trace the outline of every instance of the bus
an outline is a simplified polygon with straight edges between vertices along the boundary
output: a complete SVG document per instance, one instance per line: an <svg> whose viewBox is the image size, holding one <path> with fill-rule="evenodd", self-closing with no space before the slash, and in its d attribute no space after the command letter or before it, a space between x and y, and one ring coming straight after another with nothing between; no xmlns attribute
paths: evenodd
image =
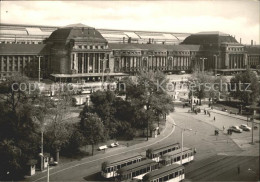
<svg viewBox="0 0 260 182"><path fill-rule="evenodd" d="M166 165L170 165L174 163L181 164L181 149L177 149L177 150L170 152L166 154L162 157L162 164L168 166ZM185 147L183 147L182 158L182 164L188 163L194 160L194 149L189 148Z"/></svg>
<svg viewBox="0 0 260 182"><path fill-rule="evenodd" d="M162 156L167 153L175 150L180 148L180 144L179 143L175 143L173 144L162 144L158 146L151 148L150 147L147 151L146 149L146 157L153 160L157 162L159 162Z"/></svg>
<svg viewBox="0 0 260 182"><path fill-rule="evenodd" d="M127 154L120 158L117 158L117 160L110 160L102 163L101 170L101 175L106 178L116 177L118 175L116 171L126 166L140 162L145 158L142 155L134 153L130 153L132 154Z"/></svg>
<svg viewBox="0 0 260 182"><path fill-rule="evenodd" d="M177 164L171 164L173 165L163 167L157 170L155 170L143 176L142 181L147 182L179 182L185 179L185 175L184 166Z"/></svg>
<svg viewBox="0 0 260 182"><path fill-rule="evenodd" d="M137 179L141 180L142 178L145 174L158 169L159 163L155 162L155 161L150 159L146 159L138 163L133 164L122 168L117 171L117 173L119 176L119 181L125 181L133 179Z"/></svg>

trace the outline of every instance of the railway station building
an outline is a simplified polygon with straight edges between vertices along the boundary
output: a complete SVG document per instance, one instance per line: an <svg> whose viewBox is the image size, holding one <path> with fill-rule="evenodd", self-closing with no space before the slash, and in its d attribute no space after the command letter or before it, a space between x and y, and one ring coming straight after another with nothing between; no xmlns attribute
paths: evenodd
<svg viewBox="0 0 260 182"><path fill-rule="evenodd" d="M38 77L39 69L42 78L50 78L56 81L72 82L80 80L89 81L99 81L103 75L115 78L131 75L135 75L138 71L159 70L166 73L177 73L181 71L190 72L194 70L209 70L217 73L226 74L243 71L248 68L259 69L260 63L260 47L252 45L248 46L242 44L233 37L227 34L219 32L202 32L194 34L184 33L154 32L119 30L97 29L81 24L75 24L62 27L39 26L25 25L1 24L0 50L0 79L19 73L33 77Z"/></svg>

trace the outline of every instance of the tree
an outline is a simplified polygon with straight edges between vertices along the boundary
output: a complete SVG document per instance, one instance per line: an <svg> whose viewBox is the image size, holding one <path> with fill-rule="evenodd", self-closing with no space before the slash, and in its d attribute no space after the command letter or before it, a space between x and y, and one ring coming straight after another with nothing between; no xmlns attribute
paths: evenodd
<svg viewBox="0 0 260 182"><path fill-rule="evenodd" d="M32 117L34 108L32 104L33 97L30 93L30 84L27 78L19 76L15 76L9 78L4 82L0 84L0 99L1 97L0 106L1 111L0 114L0 134L1 152L8 151L7 153L2 153L5 159L11 159L7 160L13 164L6 163L2 163L1 159L1 171L13 171L10 173L14 176L22 176L25 171L21 169L25 166L28 161L38 156L39 141L39 134L37 128L39 128L39 125L33 121ZM19 160L16 159L19 152ZM9 156L5 156L8 153Z"/></svg>
<svg viewBox="0 0 260 182"><path fill-rule="evenodd" d="M259 98L259 84L257 76L254 72L248 69L246 72L238 74L235 75L231 80L231 84L232 88L230 90L230 95L241 100L243 102L247 104L251 102L257 102L257 101Z"/></svg>
<svg viewBox="0 0 260 182"><path fill-rule="evenodd" d="M88 144L92 145L92 156L94 152L94 145L98 144L99 142L104 141L107 139L107 134L104 126L100 118L95 114L90 113L88 114L87 114L85 118L81 118L80 124L80 128Z"/></svg>
<svg viewBox="0 0 260 182"><path fill-rule="evenodd" d="M226 79L223 77L215 77L212 72L207 72L203 73L199 72L195 72L189 81L191 82L190 86L190 90L191 90L189 95L191 96L193 91L193 95L197 97L200 101L200 106L201 104L201 100L204 98L212 98L212 99L217 97L217 99L219 95L222 94L226 95L227 93Z"/></svg>
<svg viewBox="0 0 260 182"><path fill-rule="evenodd" d="M157 115L162 114L168 114L175 109L171 97L167 93L167 85L169 81L163 73L158 71L156 72L148 71L150 72L140 72L137 76L136 80L129 78L126 82L126 96L127 100L131 103L132 107L137 108L141 111L145 111L144 116L146 122L147 136L147 141L149 134L149 130L153 123Z"/></svg>

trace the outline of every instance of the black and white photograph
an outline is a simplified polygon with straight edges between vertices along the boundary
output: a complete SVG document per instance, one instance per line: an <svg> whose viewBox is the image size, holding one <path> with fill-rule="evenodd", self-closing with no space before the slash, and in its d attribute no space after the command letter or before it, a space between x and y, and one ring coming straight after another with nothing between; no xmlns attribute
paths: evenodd
<svg viewBox="0 0 260 182"><path fill-rule="evenodd" d="M260 158L260 26L260 0L132 0L84 0L78 1L60 0L29 0L25 1L13 0L0 0L0 181L43 182L175 182L237 182L260 182L259 172Z"/></svg>

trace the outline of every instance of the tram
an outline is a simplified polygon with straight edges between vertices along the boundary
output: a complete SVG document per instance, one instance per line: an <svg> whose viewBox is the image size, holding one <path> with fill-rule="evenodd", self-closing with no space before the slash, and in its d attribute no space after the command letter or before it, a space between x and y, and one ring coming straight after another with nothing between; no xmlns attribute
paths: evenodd
<svg viewBox="0 0 260 182"><path fill-rule="evenodd" d="M101 175L106 178L116 177L118 175L116 171L126 166L140 162L145 159L144 158L142 155L133 153L131 154L125 155L119 158L116 159L118 160L110 160L102 163L101 170Z"/></svg>
<svg viewBox="0 0 260 182"><path fill-rule="evenodd" d="M178 149L180 148L180 144L178 143L174 143L172 144L162 144L158 146L150 148L147 150L146 151L146 157L155 161L158 162L160 161L162 156L165 155L165 154Z"/></svg>
<svg viewBox="0 0 260 182"><path fill-rule="evenodd" d="M138 163L127 166L122 168L117 171L117 173L119 176L119 181L127 181L133 179L137 179L141 180L144 175L150 172L158 169L159 163L155 162L155 161L150 159L146 159Z"/></svg>
<svg viewBox="0 0 260 182"><path fill-rule="evenodd" d="M143 176L142 181L145 182L179 182L185 179L185 175L184 166L177 164L171 164L173 165L166 166L161 168L157 170L155 170Z"/></svg>
<svg viewBox="0 0 260 182"><path fill-rule="evenodd" d="M162 157L162 164L165 165L170 165L174 163L181 164L181 149L177 149L177 150L170 152L166 154ZM185 164L190 162L194 160L194 149L189 148L185 147L183 147L182 156L182 164Z"/></svg>

